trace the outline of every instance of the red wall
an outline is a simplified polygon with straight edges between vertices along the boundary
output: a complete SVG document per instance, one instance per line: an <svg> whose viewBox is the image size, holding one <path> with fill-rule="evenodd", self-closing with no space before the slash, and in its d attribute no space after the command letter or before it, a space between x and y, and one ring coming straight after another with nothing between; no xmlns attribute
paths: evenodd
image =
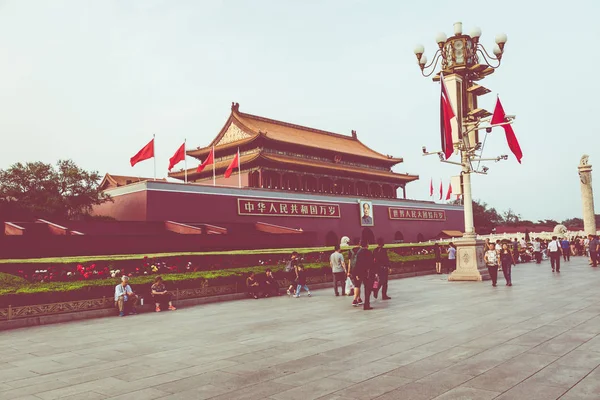
<svg viewBox="0 0 600 400"><path fill-rule="evenodd" d="M113 202L107 202L98 206L94 206L93 210L93 214L110 216L118 220L131 221L146 221L146 210L147 200L146 196L147 192L144 190L120 196L117 193L122 189L120 188L108 193L116 195L112 197Z"/></svg>
<svg viewBox="0 0 600 400"><path fill-rule="evenodd" d="M338 237L347 236L351 238L360 237L363 229L360 225L359 207L358 202L352 204L344 203L334 203L340 205L341 213L341 218L280 217L276 216L240 216L237 212L237 198L244 198L244 194L238 196L222 195L216 195L204 193L189 193L149 190L147 194L148 203L147 218L154 221L171 220L186 223L200 222L218 225L222 223L264 222L294 228L301 228L306 231L316 232L318 241L324 243L326 234L332 230ZM454 230L463 231L464 225L463 208L442 206L435 209L446 208L446 221L402 221L388 219L388 205L377 205L377 200L373 199L374 226L369 228L374 232L375 238L383 237L387 243L393 242L397 231L403 234L405 242L416 242L419 233L427 240L444 230ZM248 195L256 196L266 193L262 191L247 190ZM431 203L414 203L410 204L415 207L431 206ZM317 202L324 202L331 199L323 195ZM407 203L398 201L398 207L405 207ZM288 198L293 198L294 194L290 193Z"/></svg>

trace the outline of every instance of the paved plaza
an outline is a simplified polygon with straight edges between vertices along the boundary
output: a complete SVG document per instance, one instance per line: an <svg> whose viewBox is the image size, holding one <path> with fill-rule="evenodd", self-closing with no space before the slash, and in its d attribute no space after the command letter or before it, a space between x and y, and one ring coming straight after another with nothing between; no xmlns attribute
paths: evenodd
<svg viewBox="0 0 600 400"><path fill-rule="evenodd" d="M513 287L506 287L502 279L496 289L489 283L446 282L444 274L391 281L390 302L374 301L372 312L350 307L350 298L334 297L332 290L316 290L311 297L233 301L180 309L174 312L150 313L124 318L115 317L0 332L0 399L134 399L271 399L275 400L312 399L479 399L576 400L600 399L600 269L591 269L582 257L564 264L560 274L553 274L547 261L540 265L530 263L514 267Z"/></svg>

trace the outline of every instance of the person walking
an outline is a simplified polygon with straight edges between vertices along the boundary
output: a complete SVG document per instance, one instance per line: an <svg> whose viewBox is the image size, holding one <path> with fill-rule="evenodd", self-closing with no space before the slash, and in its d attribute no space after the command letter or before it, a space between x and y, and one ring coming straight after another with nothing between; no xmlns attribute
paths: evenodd
<svg viewBox="0 0 600 400"><path fill-rule="evenodd" d="M373 278L374 260L373 253L368 248L368 242L364 240L361 243L361 248L356 257L355 266L353 272L354 273L357 285L360 289L360 283L364 284L364 296L365 296L363 308L365 310L371 310L370 299L373 283Z"/></svg>
<svg viewBox="0 0 600 400"><path fill-rule="evenodd" d="M488 269L492 282L492 286L495 287L497 286L498 264L498 253L495 249L495 244L491 242L488 246L488 249L485 253L484 257L484 261Z"/></svg>
<svg viewBox="0 0 600 400"><path fill-rule="evenodd" d="M512 245L513 245L513 256L515 263L518 263L519 261L519 243L517 239L518 238L514 238Z"/></svg>
<svg viewBox="0 0 600 400"><path fill-rule="evenodd" d="M451 242L450 241L448 251L447 249L448 255L448 264L447 273L449 273L455 270L456 268L456 246Z"/></svg>
<svg viewBox="0 0 600 400"><path fill-rule="evenodd" d="M339 296L338 285L339 281L341 288L342 296L346 295L345 291L346 269L345 265L344 258L340 251L340 246L336 244L335 250L330 257L330 265L332 269L333 283L334 290L335 296Z"/></svg>
<svg viewBox="0 0 600 400"><path fill-rule="evenodd" d="M294 294L294 291L297 285L297 277L298 257L298 253L295 251L291 253L291 257L286 266L285 271L288 277L290 284L287 290L287 295L290 296Z"/></svg>
<svg viewBox="0 0 600 400"><path fill-rule="evenodd" d="M309 288L306 283L307 281L306 274L302 265L298 265L297 270L296 268L297 274L297 285L296 292L294 296L296 298L300 297L300 293L302 288L308 292L307 294L309 298L310 296L311 298L311 293Z"/></svg>
<svg viewBox="0 0 600 400"><path fill-rule="evenodd" d="M515 265L515 261L514 257L509 248L508 244L503 244L502 249L500 253L500 262L505 280L507 286L512 286L511 271L513 265Z"/></svg>
<svg viewBox="0 0 600 400"><path fill-rule="evenodd" d="M597 267L598 263L598 254L600 251L600 243L598 239L598 236L589 234L588 240L589 239L588 243L589 253L591 260L591 266L593 267Z"/></svg>
<svg viewBox="0 0 600 400"><path fill-rule="evenodd" d="M436 242L434 245L434 255L435 259L436 271L437 274L441 274L442 261L441 254L441 250L439 244Z"/></svg>
<svg viewBox="0 0 600 400"><path fill-rule="evenodd" d="M354 287L354 298L352 304L352 306L356 307L364 304L361 298L360 293L360 289L362 282L357 279L357 275L355 272L357 261L357 256L362 250L360 246L348 250L348 271L347 275L351 280Z"/></svg>
<svg viewBox="0 0 600 400"><path fill-rule="evenodd" d="M568 262L566 261L570 261L570 255L571 251L570 247L570 243L567 237L565 237L560 241L562 253L563 255L563 261Z"/></svg>
<svg viewBox="0 0 600 400"><path fill-rule="evenodd" d="M541 242L539 238L536 238L533 242L533 249L536 261L536 264L540 264L542 259L541 246Z"/></svg>
<svg viewBox="0 0 600 400"><path fill-rule="evenodd" d="M558 241L556 236L553 236L551 241L548 244L548 250L551 263L552 271L553 273L556 269L556 273L560 273L560 266L561 246Z"/></svg>
<svg viewBox="0 0 600 400"><path fill-rule="evenodd" d="M384 242L383 238L378 238L378 246L373 252L375 268L377 272L377 276L379 280L379 285L378 289L374 289L374 296L377 300L378 294L378 290L381 289L382 296L382 300L390 300L391 298L387 294L390 265L389 258L387 253L387 249L384 249Z"/></svg>

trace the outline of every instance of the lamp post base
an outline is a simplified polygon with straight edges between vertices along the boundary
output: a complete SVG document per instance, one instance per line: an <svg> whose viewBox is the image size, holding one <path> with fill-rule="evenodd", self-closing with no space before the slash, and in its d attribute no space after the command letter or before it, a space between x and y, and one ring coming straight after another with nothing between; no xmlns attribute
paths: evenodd
<svg viewBox="0 0 600 400"><path fill-rule="evenodd" d="M456 270L451 273L448 278L449 281L480 281L489 280L490 278L487 268L485 265L483 256L484 252L484 241L478 240L474 237L467 237L456 241L457 250L456 259L457 265Z"/></svg>

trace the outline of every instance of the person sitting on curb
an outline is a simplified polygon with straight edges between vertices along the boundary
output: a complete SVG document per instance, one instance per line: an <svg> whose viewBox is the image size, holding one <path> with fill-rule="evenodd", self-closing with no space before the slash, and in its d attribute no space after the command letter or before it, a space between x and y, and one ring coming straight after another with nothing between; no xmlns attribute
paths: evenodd
<svg viewBox="0 0 600 400"><path fill-rule="evenodd" d="M255 273L251 272L249 277L247 278L246 283L248 294L256 299L258 299L259 292L260 286L258 282L255 277Z"/></svg>
<svg viewBox="0 0 600 400"><path fill-rule="evenodd" d="M278 296L280 295L279 290L279 286L276 279L274 277L272 273L271 269L267 269L266 272L264 296L266 297L273 296Z"/></svg>
<svg viewBox="0 0 600 400"><path fill-rule="evenodd" d="M132 290L128 283L130 278L127 276L122 276L121 280L122 280L121 284L117 285L115 288L115 305L118 307L120 316L123 317L127 314L137 314L135 307L137 301L137 297Z"/></svg>
<svg viewBox="0 0 600 400"><path fill-rule="evenodd" d="M168 309L172 311L176 310L171 301L172 295L167 291L163 280L161 276L157 276L151 288L151 293L156 305L156 313L161 311L160 305L168 303Z"/></svg>

